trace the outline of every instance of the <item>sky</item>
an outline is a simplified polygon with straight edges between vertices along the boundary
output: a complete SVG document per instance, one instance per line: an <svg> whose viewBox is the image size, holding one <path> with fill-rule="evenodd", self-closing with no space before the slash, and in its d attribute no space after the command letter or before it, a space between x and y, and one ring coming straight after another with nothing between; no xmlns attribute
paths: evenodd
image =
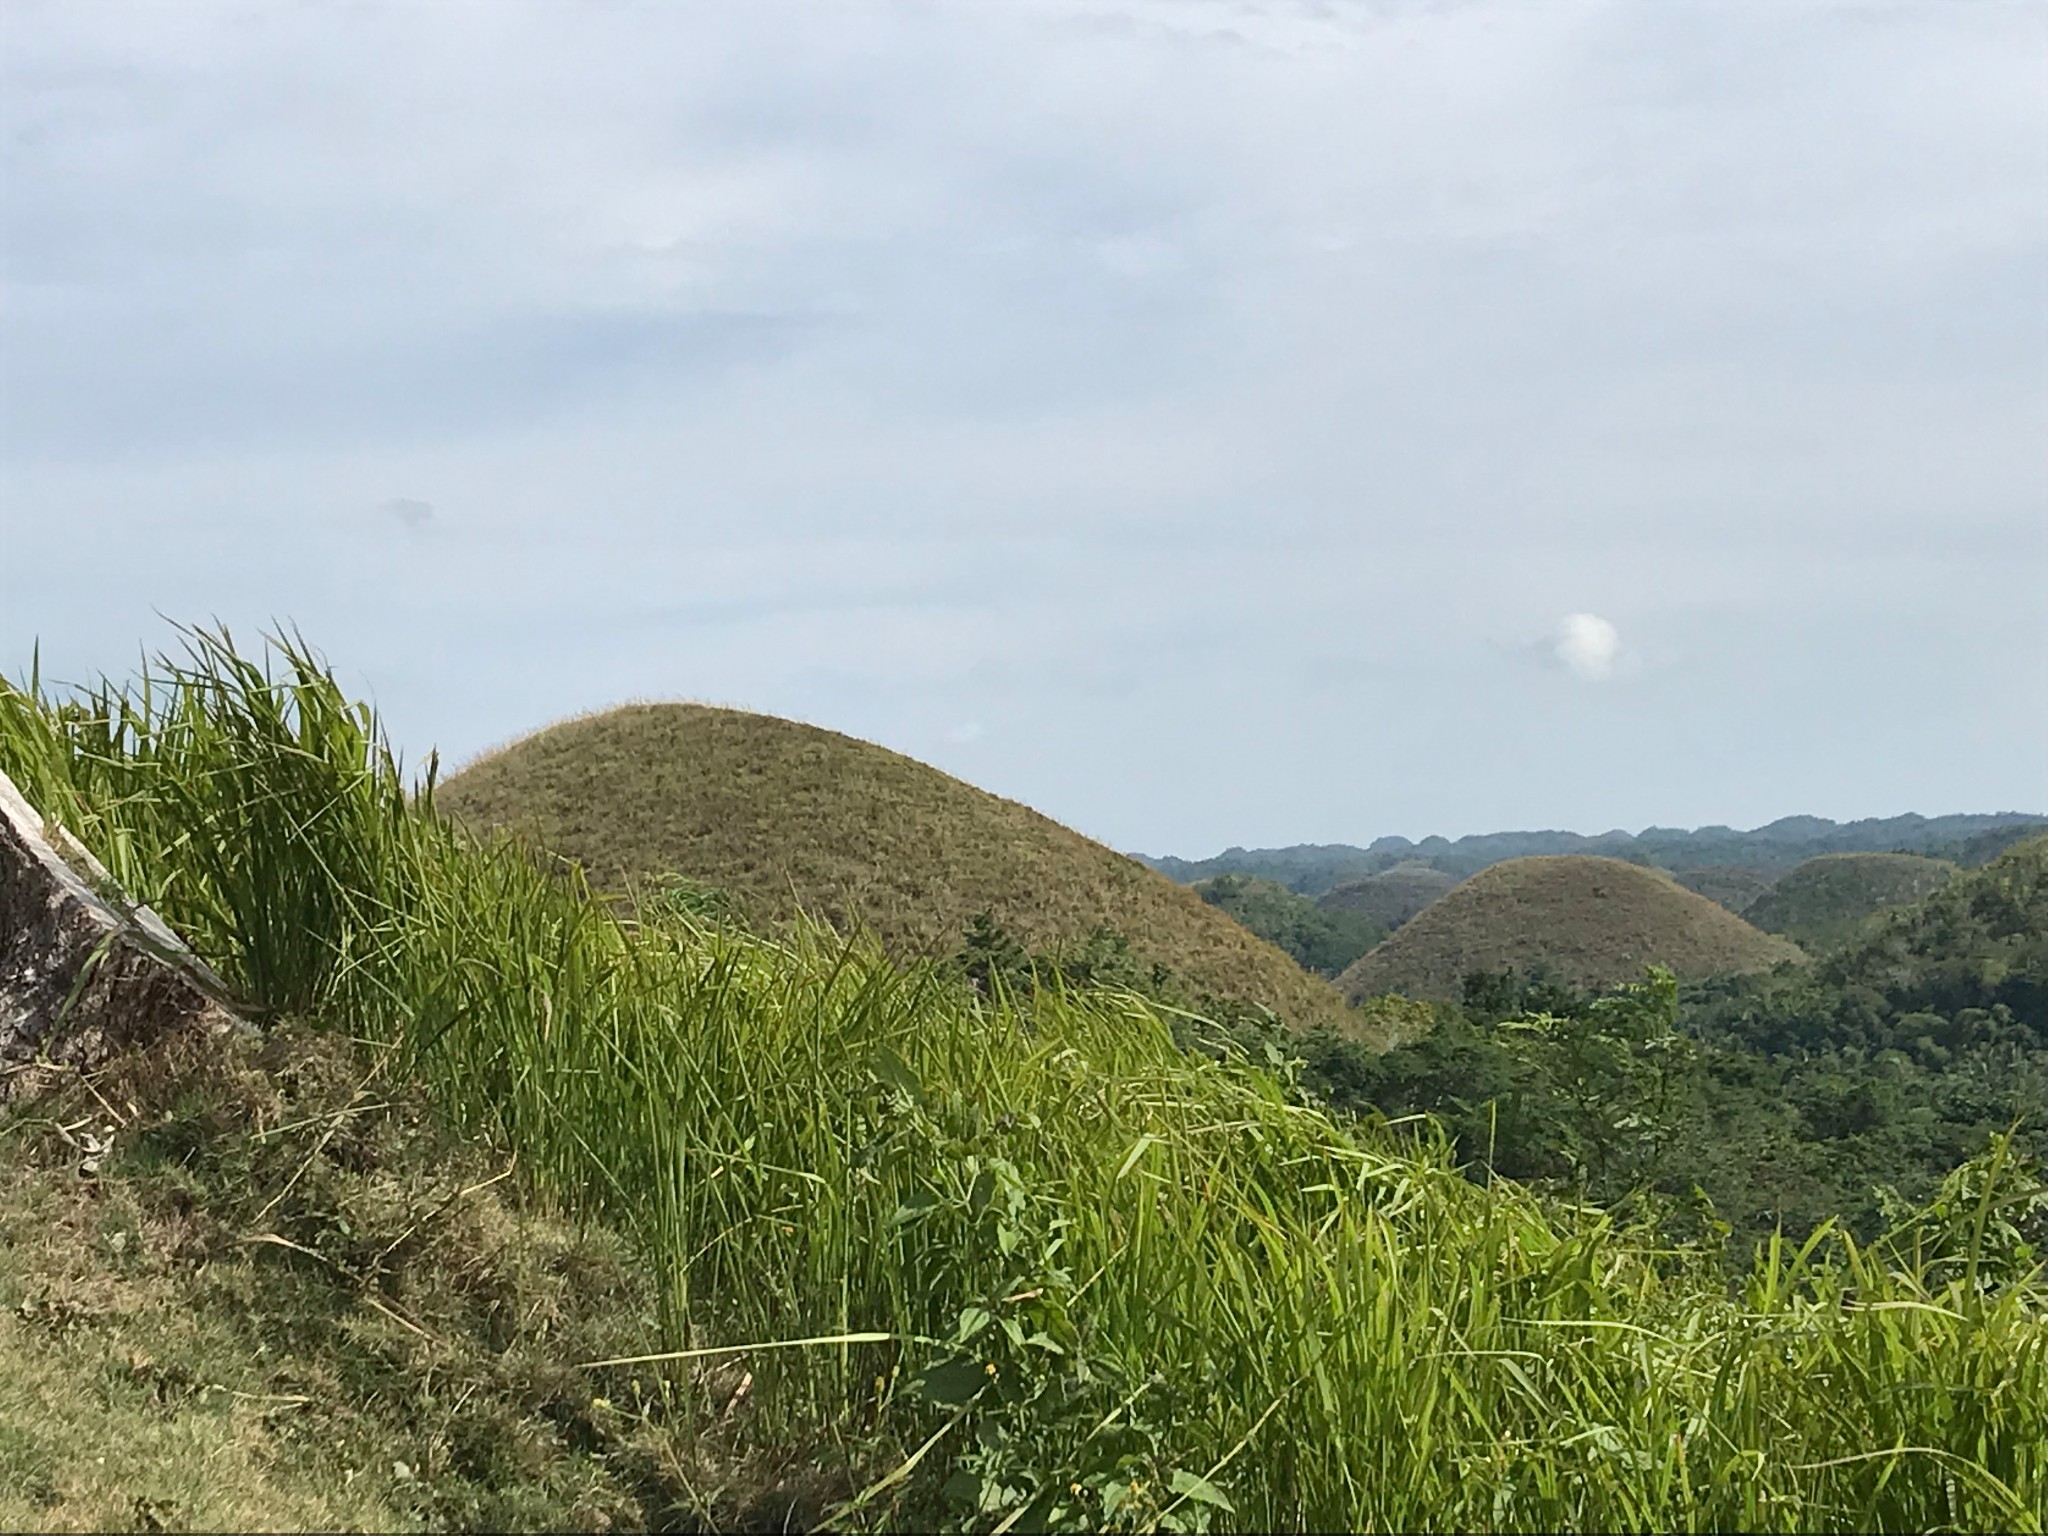
<svg viewBox="0 0 2048 1536"><path fill-rule="evenodd" d="M2048 807L2048 7L2026 0L1328 0L797 0L7 4L0 6L0 673L124 677L191 623L300 628L408 754L456 763L554 719L632 698L689 698L795 717L896 748L1122 848L1158 854L1546 826L1580 830Z"/></svg>

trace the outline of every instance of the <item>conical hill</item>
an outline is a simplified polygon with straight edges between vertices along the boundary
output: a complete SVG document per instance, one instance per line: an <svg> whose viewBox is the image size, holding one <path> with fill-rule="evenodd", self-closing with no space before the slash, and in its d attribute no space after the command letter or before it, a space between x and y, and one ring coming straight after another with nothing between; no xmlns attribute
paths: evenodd
<svg viewBox="0 0 2048 1536"><path fill-rule="evenodd" d="M975 916L984 911L1029 949L1076 943L1103 926L1126 938L1144 962L1165 964L1196 994L1260 1003L1301 1024L1340 1019L1345 1009L1335 989L1168 878L1037 813L884 748L820 728L759 714L692 704L632 705L553 725L467 767L440 786L436 801L444 812L479 829L514 828L543 848L580 862L597 888L614 891L674 873L724 890L756 925L774 926L804 910L843 926L864 925L902 955L952 953Z"/></svg>
<svg viewBox="0 0 2048 1536"><path fill-rule="evenodd" d="M1789 937L1812 949L1828 948L1852 938L1877 912L1919 901L1944 886L1959 870L1946 860L1897 853L1843 853L1818 856L1794 867L1745 910L1745 918L1760 929Z"/></svg>
<svg viewBox="0 0 2048 1536"><path fill-rule="evenodd" d="M1337 978L1340 990L1353 1000L1390 991L1426 999L1457 1000L1467 973L1539 966L1577 985L1610 985L1637 979L1646 964L1666 965L1682 978L1760 970L1803 955L1796 945L1760 931L1706 898L1684 889L1663 872L1612 859L1574 855L1518 858L1493 865L1468 879L1409 921Z"/></svg>

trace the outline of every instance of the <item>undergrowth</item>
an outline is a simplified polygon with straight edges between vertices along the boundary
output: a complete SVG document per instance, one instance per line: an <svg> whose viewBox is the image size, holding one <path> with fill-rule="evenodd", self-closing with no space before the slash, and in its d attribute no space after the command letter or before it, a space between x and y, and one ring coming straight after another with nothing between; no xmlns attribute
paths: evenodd
<svg viewBox="0 0 2048 1536"><path fill-rule="evenodd" d="M672 1443L803 1462L831 1495L810 1513L834 1524L1086 1529L2041 1528L2048 1467L2048 1335L2038 1261L2022 1235L2040 1186L2004 1145L1954 1178L1942 1204L1868 1250L1827 1228L1796 1249L1769 1243L1732 1291L1715 1255L1456 1173L1444 1148L1332 1122L1233 1050L1186 1051L1157 1007L1129 993L1049 987L1024 998L804 928L781 944L679 915L631 923L513 846L476 844L432 814L432 784L408 785L374 728L301 645L279 646L275 679L218 636L196 635L186 661L159 663L146 684L52 699L37 688L0 688L0 764L241 988L254 1015L364 1040L455 1136L506 1160L522 1198L624 1236L645 1286L644 1327L535 1343L564 1382L659 1378ZM376 1254L315 1223L307 1264L379 1288Z"/></svg>
<svg viewBox="0 0 2048 1536"><path fill-rule="evenodd" d="M503 1150L448 1133L391 1070L389 1051L284 1024L263 1041L167 1042L0 1114L0 1529L477 1529L750 1528L815 1513L831 1490L805 1465L727 1455L716 1434L681 1434L658 1376L629 1368L582 1370L574 1362L631 1351L652 1328L653 1293L640 1257L605 1227L577 1222L531 1197Z"/></svg>

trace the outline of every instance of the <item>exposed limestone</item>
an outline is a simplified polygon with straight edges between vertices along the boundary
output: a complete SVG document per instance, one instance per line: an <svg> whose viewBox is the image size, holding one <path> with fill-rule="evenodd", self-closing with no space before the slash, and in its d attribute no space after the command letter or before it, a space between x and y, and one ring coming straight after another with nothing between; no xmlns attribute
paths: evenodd
<svg viewBox="0 0 2048 1536"><path fill-rule="evenodd" d="M14 1096L48 1073L93 1068L117 1052L181 1031L216 1032L250 1028L228 1009L225 987L152 910L129 902L101 864L64 828L46 824L9 778L0 773L0 1102Z"/></svg>

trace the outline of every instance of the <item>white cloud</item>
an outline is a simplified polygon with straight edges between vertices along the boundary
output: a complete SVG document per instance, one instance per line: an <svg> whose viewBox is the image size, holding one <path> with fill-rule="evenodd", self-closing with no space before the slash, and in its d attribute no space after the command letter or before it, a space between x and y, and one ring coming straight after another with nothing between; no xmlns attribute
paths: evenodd
<svg viewBox="0 0 2048 1536"><path fill-rule="evenodd" d="M1577 676L1588 681L1603 681L1612 674L1620 648L1620 638L1616 627L1605 619L1591 613L1575 613L1567 616L1558 624L1553 652L1560 663Z"/></svg>

